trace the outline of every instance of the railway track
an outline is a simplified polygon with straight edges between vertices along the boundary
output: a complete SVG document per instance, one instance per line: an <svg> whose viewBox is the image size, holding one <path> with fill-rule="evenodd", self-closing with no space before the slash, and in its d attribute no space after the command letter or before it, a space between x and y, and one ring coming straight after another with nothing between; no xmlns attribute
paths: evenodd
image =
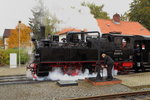
<svg viewBox="0 0 150 100"><path fill-rule="evenodd" d="M118 94L106 95L100 96L86 97L80 98L66 99L67 100L150 100L150 91L141 91L143 92L138 92L124 93Z"/></svg>
<svg viewBox="0 0 150 100"><path fill-rule="evenodd" d="M0 76L0 85L5 85L18 84L28 84L33 83L46 82L44 81L40 81L34 80L30 78L26 77L26 75L13 75L9 76ZM47 81L48 81L48 80L47 79Z"/></svg>

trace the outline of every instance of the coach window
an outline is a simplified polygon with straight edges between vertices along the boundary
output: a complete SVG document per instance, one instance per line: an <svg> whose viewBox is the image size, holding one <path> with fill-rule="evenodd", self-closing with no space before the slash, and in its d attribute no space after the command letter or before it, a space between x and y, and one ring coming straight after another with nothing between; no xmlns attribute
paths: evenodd
<svg viewBox="0 0 150 100"><path fill-rule="evenodd" d="M114 41L116 46L120 48L122 44L122 40L121 42L122 38L120 37L115 37L115 40Z"/></svg>

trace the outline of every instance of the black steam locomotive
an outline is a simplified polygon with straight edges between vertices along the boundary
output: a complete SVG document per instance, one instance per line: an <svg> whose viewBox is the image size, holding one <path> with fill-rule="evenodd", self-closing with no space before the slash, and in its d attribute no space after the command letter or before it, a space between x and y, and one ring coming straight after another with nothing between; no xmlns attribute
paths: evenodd
<svg viewBox="0 0 150 100"><path fill-rule="evenodd" d="M34 59L33 63L29 66L33 74L33 75L42 76L48 76L49 72L49 71L53 71L53 68L57 68L57 67L61 68L64 73L71 75L78 75L77 70L81 70L84 71L85 69L89 69L89 72L92 73L95 71L96 62L99 61L103 64L103 59L101 59L100 54L104 52L109 55L115 60L114 67L120 73L126 73L131 70L129 69L135 69L133 70L138 71L140 70L145 71L146 65L150 64L150 38L148 37L141 36L137 35L132 36L126 35L122 35L117 33L113 33L103 34L100 38L100 33L96 31L91 31L93 32L68 32L66 36L67 37L62 39L61 43L59 40L59 36L55 35L51 36L47 39L42 39L39 41L33 39L33 42L35 46Z"/></svg>

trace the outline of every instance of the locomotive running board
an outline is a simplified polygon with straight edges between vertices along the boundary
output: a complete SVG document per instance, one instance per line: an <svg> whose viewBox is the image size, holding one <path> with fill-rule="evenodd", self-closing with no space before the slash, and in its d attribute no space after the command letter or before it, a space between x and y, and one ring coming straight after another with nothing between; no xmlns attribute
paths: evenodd
<svg viewBox="0 0 150 100"><path fill-rule="evenodd" d="M70 81L66 80L68 81L59 81L56 83L60 86L77 86L79 84L75 81Z"/></svg>

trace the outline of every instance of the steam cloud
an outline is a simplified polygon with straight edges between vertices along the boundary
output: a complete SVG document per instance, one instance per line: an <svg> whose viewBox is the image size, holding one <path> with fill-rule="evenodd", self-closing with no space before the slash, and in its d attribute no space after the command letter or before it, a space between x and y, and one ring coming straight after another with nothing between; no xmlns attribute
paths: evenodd
<svg viewBox="0 0 150 100"><path fill-rule="evenodd" d="M100 31L99 26L98 28L98 24L96 20L92 14L90 13L90 9L87 7L81 5L81 3L85 0L49 0L45 1L47 3L45 3L47 8L49 8L50 15L55 16L59 21L59 22L56 26L57 31L61 31L62 29L69 28L74 28L84 30L82 29L87 29L87 31Z"/></svg>
<svg viewBox="0 0 150 100"><path fill-rule="evenodd" d="M39 77L36 79L40 81L47 80L82 80L86 78L92 77L96 77L97 73L95 73L89 74L89 70L87 68L83 74L80 70L80 72L79 75L75 76L71 76L67 74L63 74L62 70L59 68L54 68L54 71L50 72L49 71L49 76L47 77ZM104 77L108 76L107 75L107 70L105 69L104 68L102 73L101 71L101 75ZM117 70L114 70L113 68L112 73L113 75L117 75Z"/></svg>

